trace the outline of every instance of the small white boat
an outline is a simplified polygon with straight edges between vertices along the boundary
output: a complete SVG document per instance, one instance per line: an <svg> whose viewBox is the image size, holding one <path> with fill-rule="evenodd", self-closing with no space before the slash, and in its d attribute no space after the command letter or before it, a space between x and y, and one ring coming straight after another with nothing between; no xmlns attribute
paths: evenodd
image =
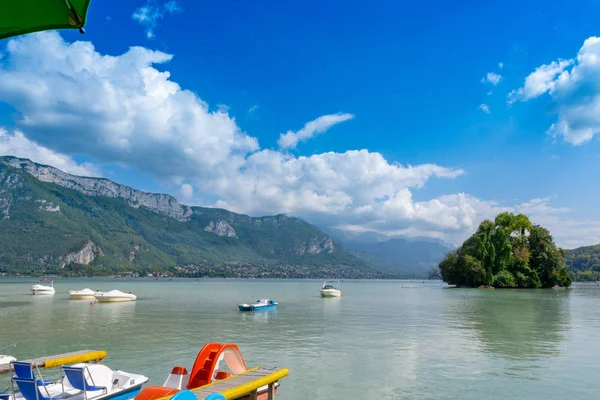
<svg viewBox="0 0 600 400"><path fill-rule="evenodd" d="M7 367L11 362L16 361L16 358L8 354L0 354L0 368L5 367ZM10 347L16 347L15 343L10 345L6 346L0 348L0 350L3 350Z"/></svg>
<svg viewBox="0 0 600 400"><path fill-rule="evenodd" d="M16 361L16 358L12 356L8 355L0 354L0 367L7 366L13 361Z"/></svg>
<svg viewBox="0 0 600 400"><path fill-rule="evenodd" d="M53 295L55 294L55 290L53 286L53 280L51 279L43 279L39 281L41 282L48 281L50 282L50 286L48 286L40 284L36 284L31 287L31 291L33 295Z"/></svg>
<svg viewBox="0 0 600 400"><path fill-rule="evenodd" d="M329 280L325 281L321 289L320 288L320 293L322 297L341 297L342 293L339 289L339 285L340 281L334 280Z"/></svg>
<svg viewBox="0 0 600 400"><path fill-rule="evenodd" d="M86 288L82 290L73 290L69 291L69 294L72 300L94 300L95 298L95 294L96 292L88 288Z"/></svg>
<svg viewBox="0 0 600 400"><path fill-rule="evenodd" d="M137 296L131 293L125 293L121 291L117 290L113 290L106 292L94 292L94 296L98 302L102 303L109 302L115 302L136 301Z"/></svg>

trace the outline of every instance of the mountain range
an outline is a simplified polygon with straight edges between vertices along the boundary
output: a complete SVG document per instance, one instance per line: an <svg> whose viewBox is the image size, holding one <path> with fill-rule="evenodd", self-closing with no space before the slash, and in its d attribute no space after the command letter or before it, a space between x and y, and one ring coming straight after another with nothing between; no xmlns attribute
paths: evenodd
<svg viewBox="0 0 600 400"><path fill-rule="evenodd" d="M4 156L0 160L0 273L82 275L141 275L166 273L188 276L377 278L390 276L374 270L345 250L337 241L303 220L283 215L268 216L255 218L221 209L181 205L173 196L142 192L105 179L74 176L49 166L38 164L26 159Z"/></svg>
<svg viewBox="0 0 600 400"><path fill-rule="evenodd" d="M407 278L426 278L429 269L439 261L451 247L439 240L426 238L393 238L374 232L352 233L325 227L318 228L300 219L283 215L255 217L234 213L223 209L182 205L171 195L142 192L103 178L80 177L25 159L5 155L0 160L0 274L36 274L49 273L65 275L129 275L168 274L188 276L376 278L394 277Z"/></svg>
<svg viewBox="0 0 600 400"><path fill-rule="evenodd" d="M376 232L365 232L355 233L322 227L325 232L340 241L347 251L374 269L410 279L427 279L431 271L448 252L452 250L452 246L439 239L423 237L406 238L400 237L392 237Z"/></svg>

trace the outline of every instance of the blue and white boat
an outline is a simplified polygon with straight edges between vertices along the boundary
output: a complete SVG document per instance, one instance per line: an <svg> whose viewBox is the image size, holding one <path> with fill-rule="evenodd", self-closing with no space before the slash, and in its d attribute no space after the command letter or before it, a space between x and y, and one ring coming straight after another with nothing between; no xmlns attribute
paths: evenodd
<svg viewBox="0 0 600 400"><path fill-rule="evenodd" d="M13 361L10 368L15 374L12 378L12 388L11 393L0 393L0 400L51 400L68 398L72 400L132 400L141 390L142 386L150 379L146 376L115 370L101 364L78 363L71 366L60 366L61 378L55 381L44 380L39 371L32 363ZM38 370L38 374L34 374L34 368Z"/></svg>
<svg viewBox="0 0 600 400"><path fill-rule="evenodd" d="M266 299L261 299L256 302L252 304L247 304L245 303L238 306L240 311L254 311L267 309L271 309L277 307L278 303L273 301L274 300Z"/></svg>

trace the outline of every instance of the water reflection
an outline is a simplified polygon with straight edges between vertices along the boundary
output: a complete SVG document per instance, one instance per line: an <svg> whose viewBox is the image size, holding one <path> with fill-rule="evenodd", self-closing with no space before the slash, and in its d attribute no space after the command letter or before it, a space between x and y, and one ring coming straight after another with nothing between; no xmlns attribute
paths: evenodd
<svg viewBox="0 0 600 400"><path fill-rule="evenodd" d="M257 310L250 312L241 312L243 321L252 321L260 323L266 323L277 315L277 308L270 308L272 309Z"/></svg>
<svg viewBox="0 0 600 400"><path fill-rule="evenodd" d="M490 355L514 361L530 361L559 355L561 351L561 343L567 335L571 325L569 307L570 291L532 290L516 290L504 291L498 290L492 293L482 291L476 294L472 306L467 312L468 324L474 331L485 351Z"/></svg>
<svg viewBox="0 0 600 400"><path fill-rule="evenodd" d="M129 302L98 303L94 303L92 307L95 314L108 326L122 325L128 323L134 316L137 301L127 301Z"/></svg>
<svg viewBox="0 0 600 400"><path fill-rule="evenodd" d="M323 298L323 308L324 314L326 318L338 317L340 314L341 301L341 297L333 297L329 298Z"/></svg>

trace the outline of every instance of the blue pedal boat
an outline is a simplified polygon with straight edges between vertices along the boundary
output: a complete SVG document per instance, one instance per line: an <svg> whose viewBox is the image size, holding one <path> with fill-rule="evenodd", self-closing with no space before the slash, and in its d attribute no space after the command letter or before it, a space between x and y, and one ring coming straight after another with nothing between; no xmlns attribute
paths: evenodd
<svg viewBox="0 0 600 400"><path fill-rule="evenodd" d="M238 306L240 311L256 311L260 310L271 309L277 307L278 303L270 299L261 299L256 302L251 304L247 304L245 303Z"/></svg>

